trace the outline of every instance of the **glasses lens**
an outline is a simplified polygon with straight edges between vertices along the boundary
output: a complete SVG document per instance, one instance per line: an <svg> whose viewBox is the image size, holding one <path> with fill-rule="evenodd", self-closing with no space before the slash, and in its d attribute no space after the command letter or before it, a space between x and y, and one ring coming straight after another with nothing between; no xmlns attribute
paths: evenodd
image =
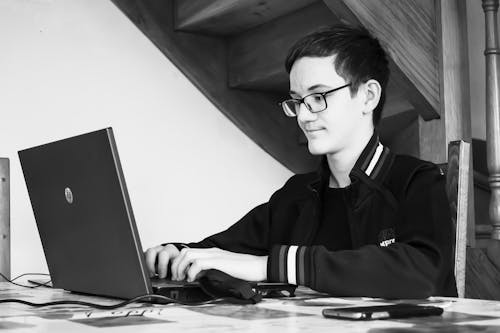
<svg viewBox="0 0 500 333"><path fill-rule="evenodd" d="M281 104L284 111L287 116L292 117L296 116L297 112L298 109L300 104L297 101L293 100L286 100Z"/></svg>
<svg viewBox="0 0 500 333"><path fill-rule="evenodd" d="M317 112L322 111L327 108L326 107L326 102L324 96L321 94L311 94L304 99L304 103L309 107L307 108L313 112Z"/></svg>

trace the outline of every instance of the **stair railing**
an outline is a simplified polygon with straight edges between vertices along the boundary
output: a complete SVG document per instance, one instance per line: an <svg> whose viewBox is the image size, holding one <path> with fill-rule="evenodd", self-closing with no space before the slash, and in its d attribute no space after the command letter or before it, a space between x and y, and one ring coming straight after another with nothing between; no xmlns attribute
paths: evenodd
<svg viewBox="0 0 500 333"><path fill-rule="evenodd" d="M489 175L488 181L491 191L491 197L489 205L489 215L492 226L491 237L491 241L487 248L487 253L489 258L500 268L500 84L499 80L500 60L500 52L498 38L497 14L499 6L499 0L482 0L482 5L485 16L485 31L486 41L485 46L486 76L486 134L487 156L487 164Z"/></svg>

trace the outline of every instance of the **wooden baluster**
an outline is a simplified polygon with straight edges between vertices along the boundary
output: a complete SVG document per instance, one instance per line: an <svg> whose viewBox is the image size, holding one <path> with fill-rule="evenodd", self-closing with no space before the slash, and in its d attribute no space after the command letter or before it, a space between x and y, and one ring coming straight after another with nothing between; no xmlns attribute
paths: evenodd
<svg viewBox="0 0 500 333"><path fill-rule="evenodd" d="M5 158L0 158L0 272L8 278L10 279L10 194L9 159ZM0 281L4 281L1 277Z"/></svg>
<svg viewBox="0 0 500 333"><path fill-rule="evenodd" d="M500 85L499 78L500 62L500 52L498 40L497 14L499 6L499 0L483 0L482 5L485 15L485 21L486 43L485 47L486 67L486 120L487 164L489 173L489 177L488 181L491 189L491 197L489 207L489 214L492 225L491 241L487 248L487 252L489 259L493 261L498 268L500 268Z"/></svg>

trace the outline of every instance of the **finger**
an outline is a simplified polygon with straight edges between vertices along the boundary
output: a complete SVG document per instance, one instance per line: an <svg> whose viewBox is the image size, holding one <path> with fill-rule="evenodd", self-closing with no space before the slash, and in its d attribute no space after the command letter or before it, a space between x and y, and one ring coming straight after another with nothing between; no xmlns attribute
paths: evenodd
<svg viewBox="0 0 500 333"><path fill-rule="evenodd" d="M145 256L146 266L148 270L151 277L155 275L156 273L156 269L155 265L158 251L162 248L164 248L162 246L158 246L156 247L150 248L145 252Z"/></svg>
<svg viewBox="0 0 500 333"><path fill-rule="evenodd" d="M184 257L180 260L177 268L177 272L179 280L183 280L186 279L186 272L189 268L190 266L195 260L200 259L200 256L203 256L203 253L198 251L186 251Z"/></svg>
<svg viewBox="0 0 500 333"><path fill-rule="evenodd" d="M206 260L202 259L198 259L193 261L187 270L186 274L187 280L188 282L192 282L196 280L197 275L203 270L205 269L206 265Z"/></svg>
<svg viewBox="0 0 500 333"><path fill-rule="evenodd" d="M180 275L178 269L178 267L180 263L184 258L185 257L187 252L190 249L186 248L183 248L180 252L178 256L173 260L171 264L172 278L174 280L180 280Z"/></svg>
<svg viewBox="0 0 500 333"><path fill-rule="evenodd" d="M159 278L165 278L167 274L168 269L168 265L171 257L171 254L168 250L164 249L158 253L157 258L158 263L157 267L157 271L159 276Z"/></svg>

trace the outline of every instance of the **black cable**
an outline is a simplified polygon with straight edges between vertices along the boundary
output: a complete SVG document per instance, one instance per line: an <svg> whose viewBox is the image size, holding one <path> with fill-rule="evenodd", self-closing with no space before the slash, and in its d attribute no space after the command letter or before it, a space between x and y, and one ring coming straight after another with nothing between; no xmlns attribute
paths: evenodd
<svg viewBox="0 0 500 333"><path fill-rule="evenodd" d="M132 299L121 302L114 305L103 305L95 303L80 301L57 301L42 303L35 303L18 299L0 299L0 303L18 303L34 307L41 307L63 305L79 305L91 307L99 309L110 310L116 309L135 302L138 302L144 299L156 299L166 301L169 303L177 303L177 304L193 306L198 305L214 304L223 300L222 298L218 298L201 302L185 302L165 296L152 294L147 294L136 297ZM49 274L43 273L24 273L12 279L9 279L0 272L0 276L8 282L14 285L32 289L48 285L52 280L48 281L35 286L29 286L16 283L14 281L24 276L33 275L50 276Z"/></svg>
<svg viewBox="0 0 500 333"><path fill-rule="evenodd" d="M48 281L44 283L39 284L35 286L31 286L15 283L14 281L24 276L31 275L51 276L49 274L43 273L25 273L18 276L12 279L8 279L6 276L1 273L0 272L0 276L8 282L17 286L19 286L32 289L37 288L44 286L46 286L47 287L50 282L51 284L51 280Z"/></svg>
<svg viewBox="0 0 500 333"><path fill-rule="evenodd" d="M35 303L22 300L18 299L0 299L0 303L19 303L34 307L41 307L63 305L78 305L91 307L104 310L113 310L135 302L138 302L145 299L156 299L166 301L170 303L175 303L183 305L190 305L188 306L200 305L213 304L221 301L224 299L219 298L201 302L185 302L165 296L151 294L153 295L143 295L112 305L104 305L95 303L80 301L57 301L42 303Z"/></svg>

